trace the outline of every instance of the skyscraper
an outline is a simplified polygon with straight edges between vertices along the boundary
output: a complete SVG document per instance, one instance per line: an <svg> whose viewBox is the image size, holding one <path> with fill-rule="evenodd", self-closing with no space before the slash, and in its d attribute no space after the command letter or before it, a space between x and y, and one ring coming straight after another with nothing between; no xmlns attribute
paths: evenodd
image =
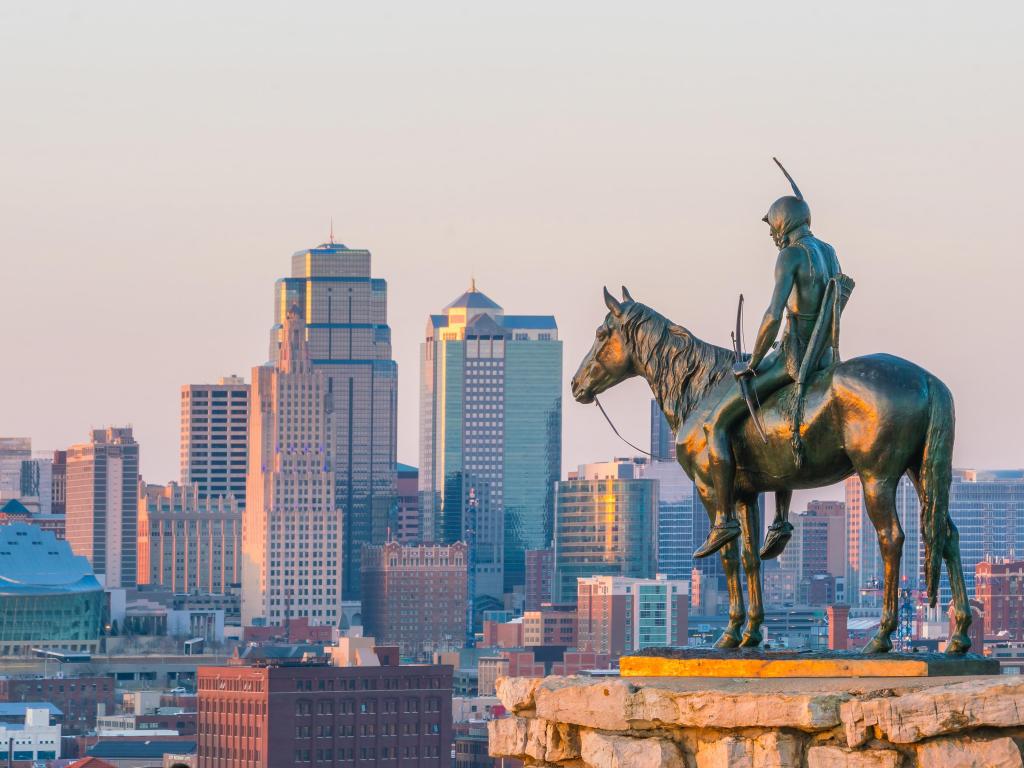
<svg viewBox="0 0 1024 768"><path fill-rule="evenodd" d="M676 461L674 436L666 418L656 400L652 398L650 402L650 428L651 432L650 451L652 458L657 461Z"/></svg>
<svg viewBox="0 0 1024 768"><path fill-rule="evenodd" d="M637 479L634 462L628 459L609 462L582 465L565 480L557 482L555 535L554 540L555 574L554 601L563 604L575 604L577 597L577 579L595 576L626 576L640 578L654 578L657 566L658 482L652 479Z"/></svg>
<svg viewBox="0 0 1024 768"><path fill-rule="evenodd" d="M74 554L86 557L97 575L107 588L135 586L136 582L137 556L137 524L139 468L139 445L135 442L131 427L113 427L93 431L90 442L71 446L67 452L66 487L66 535Z"/></svg>
<svg viewBox="0 0 1024 768"><path fill-rule="evenodd" d="M21 470L22 462L31 458L31 438L25 437L0 437L0 499L16 498L20 496L21 490Z"/></svg>
<svg viewBox="0 0 1024 768"><path fill-rule="evenodd" d="M694 539L694 514L706 516L702 506L696 496L694 484L673 457L671 460L644 461L635 464L635 477L658 480L658 504L657 527L658 549L657 572L673 579L690 579L694 561L691 555L700 542ZM721 558L707 558L717 560Z"/></svg>
<svg viewBox="0 0 1024 768"><path fill-rule="evenodd" d="M331 411L333 404L326 374L311 363L304 322L298 307L291 308L278 332L279 344L274 364L253 368L249 455L252 463L248 478L246 507L243 516L242 579L242 621L246 626L260 618L275 626L293 618L306 617L311 625L338 625L341 617L342 585L342 528L335 506L335 478L332 451L335 444Z"/></svg>
<svg viewBox="0 0 1024 768"><path fill-rule="evenodd" d="M475 564L475 597L497 600L502 593L525 582L525 549L541 549L551 542L554 510L553 487L560 474L561 442L562 346L553 316L507 315L502 307L475 288L475 284L427 322L425 343L421 346L420 409L420 487L424 537L448 544L464 538L469 527L475 540L469 556Z"/></svg>
<svg viewBox="0 0 1024 768"><path fill-rule="evenodd" d="M270 362L278 362L278 333L290 308L297 306L306 324L309 354L314 367L324 372L327 391L331 396L335 433L331 450L335 487L334 497L344 529L342 566L345 599L359 598L359 559L362 545L385 541L396 490L396 445L397 367L392 357L390 328L387 323L387 281L370 277L371 257L369 250L351 249L339 243L330 242L293 254L291 276L277 280L275 291L275 324L271 333Z"/></svg>
<svg viewBox="0 0 1024 768"><path fill-rule="evenodd" d="M240 376L221 377L216 384L201 384L183 385L181 389L180 484L196 486L201 501L232 494L243 509L245 502L248 441L248 416L250 387Z"/></svg>

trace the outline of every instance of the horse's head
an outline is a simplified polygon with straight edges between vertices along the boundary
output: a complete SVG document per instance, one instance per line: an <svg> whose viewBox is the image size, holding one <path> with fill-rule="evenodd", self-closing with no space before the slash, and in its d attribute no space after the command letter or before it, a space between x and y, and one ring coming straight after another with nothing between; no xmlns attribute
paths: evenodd
<svg viewBox="0 0 1024 768"><path fill-rule="evenodd" d="M623 299L621 303L604 288L604 299L609 311L602 325L598 327L594 344L581 363L571 382L571 392L577 401L585 404L593 402L595 396L637 373L633 364L632 356L623 331L622 324L633 301L624 285L622 289Z"/></svg>

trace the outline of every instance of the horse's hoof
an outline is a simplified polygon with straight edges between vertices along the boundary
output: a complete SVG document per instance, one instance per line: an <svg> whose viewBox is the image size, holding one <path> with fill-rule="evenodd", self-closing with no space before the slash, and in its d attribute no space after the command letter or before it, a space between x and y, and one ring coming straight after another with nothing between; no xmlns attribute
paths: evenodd
<svg viewBox="0 0 1024 768"><path fill-rule="evenodd" d="M739 647L744 648L750 647L751 648L760 646L762 640L762 636L760 632L754 633L744 633L742 639L739 644Z"/></svg>
<svg viewBox="0 0 1024 768"><path fill-rule="evenodd" d="M704 558L716 552L739 537L741 533L740 523L735 519L721 525L713 525L703 545L693 553L693 558L698 559Z"/></svg>
<svg viewBox="0 0 1024 768"><path fill-rule="evenodd" d="M714 648L725 649L730 649L738 647L741 642L740 638L737 633L731 632L727 630L719 637L715 644Z"/></svg>
<svg viewBox="0 0 1024 768"><path fill-rule="evenodd" d="M773 559L779 556L783 552L791 537L794 529L792 524L786 521L779 523L773 523L769 528L763 545L759 553L760 559L763 560Z"/></svg>
<svg viewBox="0 0 1024 768"><path fill-rule="evenodd" d="M883 639L875 637L862 649L862 653L868 654L881 653L885 653L892 650L892 642L887 638Z"/></svg>
<svg viewBox="0 0 1024 768"><path fill-rule="evenodd" d="M966 635L960 634L954 634L948 642L945 649L945 653L951 655L962 655L966 653L971 646L971 640Z"/></svg>

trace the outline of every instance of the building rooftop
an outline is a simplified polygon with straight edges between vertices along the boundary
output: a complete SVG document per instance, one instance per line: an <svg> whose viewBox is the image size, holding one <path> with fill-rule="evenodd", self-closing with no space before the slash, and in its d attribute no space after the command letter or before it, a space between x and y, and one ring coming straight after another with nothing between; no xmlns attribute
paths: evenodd
<svg viewBox="0 0 1024 768"><path fill-rule="evenodd" d="M462 294L444 308L446 310L457 308L494 309L501 310L501 306L484 294L476 289L475 280L472 279L470 289Z"/></svg>
<svg viewBox="0 0 1024 768"><path fill-rule="evenodd" d="M102 589L85 557L74 555L67 541L57 539L53 533L20 521L6 526L0 526L0 595L16 596L49 595L67 593L101 591Z"/></svg>
<svg viewBox="0 0 1024 768"><path fill-rule="evenodd" d="M120 741L100 741L87 750L89 756L105 758L162 758L165 753L180 754L190 754L196 751L197 745L196 741L164 740L128 740Z"/></svg>
<svg viewBox="0 0 1024 768"><path fill-rule="evenodd" d="M0 702L0 719L8 717L23 717L28 709L47 709L52 717L59 717L63 715L63 712L53 704L49 702L32 701L22 702Z"/></svg>
<svg viewBox="0 0 1024 768"><path fill-rule="evenodd" d="M12 515L30 517L31 513L28 508L17 499L10 499L1 506L0 507L0 513L8 515Z"/></svg>

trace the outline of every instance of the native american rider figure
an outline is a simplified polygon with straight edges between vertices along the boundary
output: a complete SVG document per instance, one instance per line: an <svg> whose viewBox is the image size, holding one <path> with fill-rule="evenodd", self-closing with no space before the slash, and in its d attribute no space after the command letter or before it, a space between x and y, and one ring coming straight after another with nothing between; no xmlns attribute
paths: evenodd
<svg viewBox="0 0 1024 768"><path fill-rule="evenodd" d="M792 422L792 447L799 467L803 449L800 434L804 386L811 374L838 362L839 319L854 285L852 280L842 273L834 248L810 233L810 209L792 178L776 159L795 194L775 200L763 220L769 224L772 239L780 250L775 267L775 286L749 358L738 360L733 370L737 385L728 387L721 401L711 412L704 425L708 441L711 475L717 505L714 524L704 544L694 554L698 559L711 555L739 536L741 528L734 511L734 487L736 468L731 435L736 424L749 415L757 423L756 403L786 386L792 387L784 400ZM794 529L787 519L792 491L779 491L776 496L776 514L760 553L763 560L781 554ZM775 342L785 311L786 321L780 345Z"/></svg>

